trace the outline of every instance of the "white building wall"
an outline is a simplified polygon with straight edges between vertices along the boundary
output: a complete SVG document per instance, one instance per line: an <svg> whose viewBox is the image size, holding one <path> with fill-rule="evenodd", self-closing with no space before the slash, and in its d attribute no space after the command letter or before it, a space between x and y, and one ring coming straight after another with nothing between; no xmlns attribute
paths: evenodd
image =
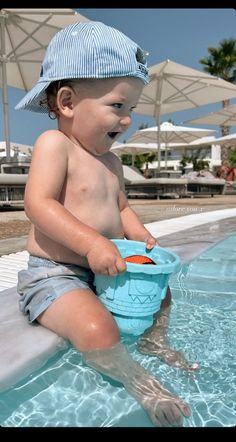
<svg viewBox="0 0 236 442"><path fill-rule="evenodd" d="M212 164L213 166L217 166L221 165L221 146L219 145L214 145L214 143L211 147L211 158Z"/></svg>
<svg viewBox="0 0 236 442"><path fill-rule="evenodd" d="M221 146L212 144L211 147L211 151L204 159L204 160L209 161L209 166L210 170L214 170L214 168L220 165L221 165ZM174 151L174 148L171 152L171 157L168 158L167 163L167 169L170 169L177 170L181 169L181 166L179 162L182 156L182 152L178 150ZM153 161L152 163L148 163L149 170L150 169L156 169L157 167L157 161ZM160 165L162 170L165 168L165 161L161 160ZM145 166L143 166L143 169L145 169ZM191 168L191 165L188 166ZM173 157L173 159L170 158Z"/></svg>

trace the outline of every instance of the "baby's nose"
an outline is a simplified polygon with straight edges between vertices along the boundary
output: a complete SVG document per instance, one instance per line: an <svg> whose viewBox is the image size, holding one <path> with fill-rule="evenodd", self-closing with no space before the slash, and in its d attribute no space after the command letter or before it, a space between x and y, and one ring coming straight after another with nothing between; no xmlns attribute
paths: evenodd
<svg viewBox="0 0 236 442"><path fill-rule="evenodd" d="M122 116L120 120L120 124L123 126L130 126L132 122L132 119L130 115L124 115L126 116Z"/></svg>

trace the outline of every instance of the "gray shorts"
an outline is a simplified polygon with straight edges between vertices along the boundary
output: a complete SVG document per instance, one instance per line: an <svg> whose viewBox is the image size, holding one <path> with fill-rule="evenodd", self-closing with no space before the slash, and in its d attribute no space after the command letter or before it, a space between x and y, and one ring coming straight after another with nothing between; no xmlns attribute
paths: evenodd
<svg viewBox="0 0 236 442"><path fill-rule="evenodd" d="M28 316L29 322L33 322L43 312L57 299L64 294L72 290L81 288L86 289L92 289L95 293L95 288L93 284L94 279L94 275L92 271L88 269L72 264L67 264L58 262L35 256L30 255L28 263L28 269L22 270L18 273L18 279L17 290L20 296L19 304L21 312Z"/></svg>

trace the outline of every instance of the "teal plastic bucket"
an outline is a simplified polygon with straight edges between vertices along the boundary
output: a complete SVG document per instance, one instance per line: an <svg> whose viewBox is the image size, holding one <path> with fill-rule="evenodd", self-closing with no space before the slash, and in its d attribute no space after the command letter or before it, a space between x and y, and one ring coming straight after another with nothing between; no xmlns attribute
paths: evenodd
<svg viewBox="0 0 236 442"><path fill-rule="evenodd" d="M156 245L152 250L147 251L145 243L141 242L126 240L112 240L119 250L122 257L125 258L132 255L140 255L150 257L156 264L138 264L127 262L127 268L126 272L115 276L95 275L95 281L96 291L98 296L101 301L113 315L118 325L121 332L131 334L138 335L142 334L145 330L153 324L153 314L157 312L160 308L161 302L165 297L169 279L172 273L177 272L180 268L181 264L180 259L176 254Z"/></svg>

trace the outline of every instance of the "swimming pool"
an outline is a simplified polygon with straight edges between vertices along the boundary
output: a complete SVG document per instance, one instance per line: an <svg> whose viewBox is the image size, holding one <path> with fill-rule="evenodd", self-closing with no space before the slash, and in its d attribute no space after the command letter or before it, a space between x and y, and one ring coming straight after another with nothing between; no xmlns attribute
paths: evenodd
<svg viewBox="0 0 236 442"><path fill-rule="evenodd" d="M235 365L236 341L235 337L236 307L236 234L233 234L209 248L189 263L183 265L179 273L173 276L170 281L173 297L173 304L168 335L170 343L174 348L183 350L190 361L198 361L202 367L198 374L188 375L181 370L167 366L156 358L142 355L136 350L135 337L122 337L134 358L151 371L166 387L189 403L192 410L192 416L184 421L184 427L231 427L236 425L236 378ZM78 352L71 347L50 359L41 369L36 371L12 388L0 394L0 426L7 427L100 427L106 426L125 427L149 427L153 426L145 412L120 384L110 380L84 365Z"/></svg>

